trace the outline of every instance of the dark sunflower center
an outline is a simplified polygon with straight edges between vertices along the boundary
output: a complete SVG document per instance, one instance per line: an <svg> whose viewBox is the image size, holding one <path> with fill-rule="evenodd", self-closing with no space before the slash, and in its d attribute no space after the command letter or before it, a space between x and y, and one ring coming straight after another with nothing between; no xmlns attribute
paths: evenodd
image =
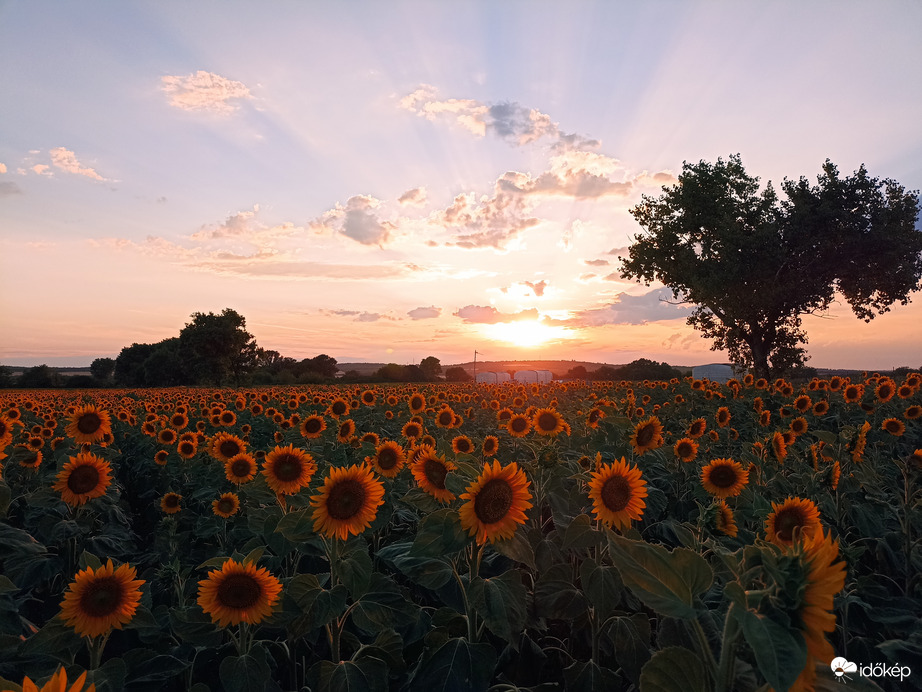
<svg viewBox="0 0 922 692"><path fill-rule="evenodd" d="M346 406L344 402L338 401L339 402L334 402L331 408L332 412L337 415L341 415L345 413L346 409Z"/></svg>
<svg viewBox="0 0 922 692"><path fill-rule="evenodd" d="M898 431L901 427L899 422L895 420L890 420L886 422L886 427L887 431L892 433Z"/></svg>
<svg viewBox="0 0 922 692"><path fill-rule="evenodd" d="M794 529L798 527L804 527L806 524L806 518L803 513L797 508L789 508L791 509L782 510L777 513L775 521L775 527L777 536L783 541L788 542L792 541Z"/></svg>
<svg viewBox="0 0 922 692"><path fill-rule="evenodd" d="M492 524L500 521L506 517L513 503L513 490L507 481L496 478L487 482L476 495L474 502L474 510L478 519L485 524Z"/></svg>
<svg viewBox="0 0 922 692"><path fill-rule="evenodd" d="M646 446L653 440L655 432L655 427L651 424L645 424L637 432L637 444L640 446Z"/></svg>
<svg viewBox="0 0 922 692"><path fill-rule="evenodd" d="M600 416L600 412L596 410L592 410L594 411L590 411L590 413L588 417L588 421L591 423L598 421Z"/></svg>
<svg viewBox="0 0 922 692"><path fill-rule="evenodd" d="M245 574L233 574L223 579L217 590L217 599L224 607L238 609L246 609L255 605L259 600L262 594L262 589L259 583L252 576Z"/></svg>
<svg viewBox="0 0 922 692"><path fill-rule="evenodd" d="M94 466L86 465L82 465L72 471L68 477L67 482L67 486L70 491L75 494L82 494L87 493L96 488L100 478L99 472Z"/></svg>
<svg viewBox="0 0 922 692"><path fill-rule="evenodd" d="M182 454L191 454L195 451L195 447L192 443L188 442L181 442L179 449Z"/></svg>
<svg viewBox="0 0 922 692"><path fill-rule="evenodd" d="M102 425L102 419L95 413L86 413L81 415L77 422L77 430L83 434L91 434L96 432Z"/></svg>
<svg viewBox="0 0 922 692"><path fill-rule="evenodd" d="M427 459L422 467L427 480L430 484L440 490L445 490L445 479L447 475L447 469L444 465L433 459Z"/></svg>
<svg viewBox="0 0 922 692"><path fill-rule="evenodd" d="M601 491L601 499L606 508L613 512L621 511L626 508L632 497L631 487L627 479L620 475L616 475L608 479L604 484Z"/></svg>
<svg viewBox="0 0 922 692"><path fill-rule="evenodd" d="M678 446L678 455L681 457L687 457L693 455L693 448L689 443L685 442L681 442Z"/></svg>
<svg viewBox="0 0 922 692"><path fill-rule="evenodd" d="M703 431L703 424L697 423L692 426L691 431L690 431L692 435L701 435Z"/></svg>
<svg viewBox="0 0 922 692"><path fill-rule="evenodd" d="M484 451L487 453L492 453L496 448L496 444L494 440L490 439L484 443Z"/></svg>
<svg viewBox="0 0 922 692"><path fill-rule="evenodd" d="M398 460L398 456L394 450L390 447L386 447L380 451L378 455L378 463L379 467L385 470L388 470L395 467Z"/></svg>
<svg viewBox="0 0 922 692"><path fill-rule="evenodd" d="M516 432L520 432L524 431L527 427L527 419L520 417L511 420L510 425L511 429Z"/></svg>
<svg viewBox="0 0 922 692"><path fill-rule="evenodd" d="M892 395L892 391L889 385L881 385L879 389L879 397L882 399L886 399Z"/></svg>
<svg viewBox="0 0 922 692"><path fill-rule="evenodd" d="M226 412L221 414L221 418L222 422L229 423L235 421L235 414L232 412Z"/></svg>
<svg viewBox="0 0 922 692"><path fill-rule="evenodd" d="M453 417L451 413L447 412L443 412L439 414L439 422L443 425L448 425L452 423Z"/></svg>
<svg viewBox="0 0 922 692"><path fill-rule="evenodd" d="M300 476L302 472L302 465L300 459L294 455L288 454L283 454L276 458L273 467L274 475L280 480L284 482L289 482L297 480Z"/></svg>
<svg viewBox="0 0 922 692"><path fill-rule="evenodd" d="M169 494L164 499L164 503L166 507L173 508L178 507L180 500L179 496L174 494Z"/></svg>
<svg viewBox="0 0 922 692"><path fill-rule="evenodd" d="M463 453L470 451L471 447L471 443L467 440L462 438L462 439L457 440L456 445L458 450Z"/></svg>
<svg viewBox="0 0 922 692"><path fill-rule="evenodd" d="M249 475L252 469L249 461L245 459L239 459L231 464L231 473L236 477L245 477Z"/></svg>
<svg viewBox="0 0 922 692"><path fill-rule="evenodd" d="M321 420L314 418L312 418L305 421L304 427L306 431L311 434L317 433L321 431Z"/></svg>
<svg viewBox="0 0 922 692"><path fill-rule="evenodd" d="M358 480L348 479L337 482L330 491L326 502L328 515L335 520L344 521L353 518L362 508L365 502L366 494L364 486Z"/></svg>
<svg viewBox="0 0 922 692"><path fill-rule="evenodd" d="M415 397L410 401L411 409L418 410L422 408L424 403L422 399L418 397Z"/></svg>
<svg viewBox="0 0 922 692"><path fill-rule="evenodd" d="M416 425L408 426L405 433L407 437L418 437L421 431Z"/></svg>
<svg viewBox="0 0 922 692"><path fill-rule="evenodd" d="M340 428L339 433L341 437L346 437L352 434L352 427L350 423L344 423Z"/></svg>
<svg viewBox="0 0 922 692"><path fill-rule="evenodd" d="M219 450L222 455L228 458L235 456L241 452L240 445L233 440L223 440L219 446Z"/></svg>
<svg viewBox="0 0 922 692"><path fill-rule="evenodd" d="M182 426L185 421L184 417L181 415L175 415L171 420L171 424L177 426Z"/></svg>
<svg viewBox="0 0 922 692"><path fill-rule="evenodd" d="M737 476L736 472L731 466L721 465L711 470L709 477L710 482L718 488L731 488L737 481Z"/></svg>
<svg viewBox="0 0 922 692"><path fill-rule="evenodd" d="M88 616L98 618L106 617L118 610L123 601L123 586L115 577L108 576L94 579L81 594L80 601L81 610Z"/></svg>
<svg viewBox="0 0 922 692"><path fill-rule="evenodd" d="M552 431L556 429L557 425L557 419L554 414L546 412L538 416L537 423L539 428L544 431Z"/></svg>
<svg viewBox="0 0 922 692"><path fill-rule="evenodd" d="M233 511L234 507L234 501L228 498L221 498L218 503L218 508L220 512L227 513Z"/></svg>

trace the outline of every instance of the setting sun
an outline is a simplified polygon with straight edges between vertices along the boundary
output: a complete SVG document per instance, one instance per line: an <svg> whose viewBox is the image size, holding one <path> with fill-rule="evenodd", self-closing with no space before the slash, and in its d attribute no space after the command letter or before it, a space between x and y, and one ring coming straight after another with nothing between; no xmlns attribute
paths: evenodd
<svg viewBox="0 0 922 692"><path fill-rule="evenodd" d="M488 338L522 347L531 347L543 345L552 341L573 338L572 330L565 327L548 325L535 321L519 321L507 323L499 323L485 326L484 332Z"/></svg>

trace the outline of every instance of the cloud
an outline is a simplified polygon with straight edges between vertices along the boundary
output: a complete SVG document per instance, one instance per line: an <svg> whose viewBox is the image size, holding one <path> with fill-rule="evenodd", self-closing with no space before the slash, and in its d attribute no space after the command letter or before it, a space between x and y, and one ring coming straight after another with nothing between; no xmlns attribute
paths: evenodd
<svg viewBox="0 0 922 692"><path fill-rule="evenodd" d="M544 290L548 284L546 280L541 280L540 282L534 283L527 281L522 281L523 284L531 289L535 296L539 297L543 296Z"/></svg>
<svg viewBox="0 0 922 692"><path fill-rule="evenodd" d="M446 116L464 129L479 137L484 137L488 132L516 146L523 146L542 140L549 140L555 150L562 151L600 147L601 143L597 140L562 132L557 124L551 120L550 116L536 109L525 107L515 102L505 102L489 104L473 99L438 99L438 88L428 84L424 84L400 100L400 107L430 121Z"/></svg>
<svg viewBox="0 0 922 692"><path fill-rule="evenodd" d="M9 181L0 181L0 197L12 196L23 193L21 189L15 182Z"/></svg>
<svg viewBox="0 0 922 692"><path fill-rule="evenodd" d="M170 105L188 111L202 111L220 114L230 114L239 108L238 101L253 98L247 86L240 82L234 81L213 73L200 70L193 74L183 76L177 75L161 77L161 89L168 95Z"/></svg>
<svg viewBox="0 0 922 692"><path fill-rule="evenodd" d="M608 260L602 259L596 259L592 260L583 260L584 264L588 266L607 266L610 264Z"/></svg>
<svg viewBox="0 0 922 692"><path fill-rule="evenodd" d="M57 168L72 174L84 176L99 181L106 181L107 179L98 174L94 169L83 165L78 161L74 152L63 147L59 147L49 151L53 165Z"/></svg>
<svg viewBox="0 0 922 692"><path fill-rule="evenodd" d="M387 320L396 321L397 318L380 313L361 311L338 309L336 310L321 310L325 314L339 316L354 317L354 322L375 322L382 319Z"/></svg>
<svg viewBox="0 0 922 692"><path fill-rule="evenodd" d="M536 320L540 317L537 309L533 308L520 311L516 313L503 313L491 306L482 306L468 305L459 310L453 315L459 317L467 323L492 324L503 322L526 320Z"/></svg>
<svg viewBox="0 0 922 692"><path fill-rule="evenodd" d="M469 249L492 247L502 251L510 241L529 228L536 226L541 220L530 215L531 207L517 189L507 189L505 180L525 174L505 173L496 183L493 196L482 195L477 201L473 193L465 193L457 196L450 206L429 216L429 223L444 227L457 233L446 245Z"/></svg>
<svg viewBox="0 0 922 692"><path fill-rule="evenodd" d="M310 228L319 233L329 232L342 234L362 244L369 245L382 245L388 242L395 227L393 223L379 220L373 211L380 205L380 201L371 196L363 195L357 195L348 199L345 206L339 204L310 223Z"/></svg>
<svg viewBox="0 0 922 692"><path fill-rule="evenodd" d="M4 174L7 173L7 167L5 164L1 163L0 164L0 174Z"/></svg>
<svg viewBox="0 0 922 692"><path fill-rule="evenodd" d="M50 166L43 164L36 164L29 169L38 175L52 176L54 173L50 170Z"/></svg>
<svg viewBox="0 0 922 692"><path fill-rule="evenodd" d="M698 341L699 337L694 333L686 334L674 333L662 342L662 347L666 350L671 350L675 349L680 350L688 350Z"/></svg>
<svg viewBox="0 0 922 692"><path fill-rule="evenodd" d="M625 246L619 247L614 248L606 253L606 254L614 256L620 256L627 257L629 253L629 246Z"/></svg>
<svg viewBox="0 0 922 692"><path fill-rule="evenodd" d="M623 292L616 295L614 302L604 307L586 310L576 313L575 319L582 326L599 326L613 324L622 324L639 325L654 321L670 320L686 317L691 311L691 307L677 304L670 288L660 288L636 297Z"/></svg>
<svg viewBox="0 0 922 692"><path fill-rule="evenodd" d="M417 187L402 194L398 199L398 203L403 206L411 205L412 206L424 206L427 201L427 193L425 187Z"/></svg>
<svg viewBox="0 0 922 692"><path fill-rule="evenodd" d="M407 314L410 318L414 320L429 319L439 317L441 313L442 309L434 306L430 306L428 307L419 307L409 311Z"/></svg>

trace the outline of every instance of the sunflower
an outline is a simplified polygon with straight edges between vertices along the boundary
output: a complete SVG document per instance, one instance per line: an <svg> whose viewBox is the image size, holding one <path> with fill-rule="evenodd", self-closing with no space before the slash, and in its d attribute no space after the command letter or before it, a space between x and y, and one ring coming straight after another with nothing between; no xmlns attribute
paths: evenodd
<svg viewBox="0 0 922 692"><path fill-rule="evenodd" d="M904 410L903 416L908 420L914 420L922 418L922 406L918 405L911 405Z"/></svg>
<svg viewBox="0 0 922 692"><path fill-rule="evenodd" d="M655 416L651 416L636 425L630 439L630 443L634 448L636 454L641 455L648 451L656 449L662 445L664 441L662 434L663 428L659 418Z"/></svg>
<svg viewBox="0 0 922 692"><path fill-rule="evenodd" d="M731 413L727 407L719 407L715 414L715 419L719 427L725 427L729 422L731 418Z"/></svg>
<svg viewBox="0 0 922 692"><path fill-rule="evenodd" d="M368 406L373 406L376 402L376 395L374 391L370 390L366 390L362 392L360 399L362 403Z"/></svg>
<svg viewBox="0 0 922 692"><path fill-rule="evenodd" d="M349 443L355 434L356 428L354 421L351 419L347 419L340 423L337 434L337 440L341 443Z"/></svg>
<svg viewBox="0 0 922 692"><path fill-rule="evenodd" d="M858 402L862 399L864 391L864 384L849 384L842 389L844 400L848 403L854 403Z"/></svg>
<svg viewBox="0 0 922 692"><path fill-rule="evenodd" d="M27 676L23 677L22 692L95 692L95 683L84 689L86 680L87 673L85 670L68 688L68 682L66 669L62 666L59 667L47 682L40 688Z"/></svg>
<svg viewBox="0 0 922 692"><path fill-rule="evenodd" d="M512 414L506 422L506 428L511 436L519 438L525 437L531 429L532 425L532 420L528 416L521 414Z"/></svg>
<svg viewBox="0 0 922 692"><path fill-rule="evenodd" d="M196 455L197 449L197 443L191 440L185 439L179 441L177 447L177 454L184 459L189 459Z"/></svg>
<svg viewBox="0 0 922 692"><path fill-rule="evenodd" d="M65 429L66 434L80 444L87 443L92 444L101 441L106 433L111 433L111 422L109 413L92 405L87 405L77 408L69 418L69 423Z"/></svg>
<svg viewBox="0 0 922 692"><path fill-rule="evenodd" d="M748 470L744 469L740 463L734 460L725 458L717 458L701 469L701 484L706 491L721 499L739 495L748 482Z"/></svg>
<svg viewBox="0 0 922 692"><path fill-rule="evenodd" d="M690 424L687 430L687 436L693 440L701 437L707 431L707 424L705 418L698 418Z"/></svg>
<svg viewBox="0 0 922 692"><path fill-rule="evenodd" d="M796 436L801 435L807 431L808 427L807 420L803 417L798 417L793 419L790 423L789 428L792 433Z"/></svg>
<svg viewBox="0 0 922 692"><path fill-rule="evenodd" d="M158 450L154 456L154 460L156 464L160 466L164 466L168 463L169 455L169 450Z"/></svg>
<svg viewBox="0 0 922 692"><path fill-rule="evenodd" d="M772 511L767 517L765 527L767 540L782 547L789 547L793 544L796 530L800 531L801 536L808 537L821 527L819 509L810 499L793 498L789 497L782 504L772 502Z"/></svg>
<svg viewBox="0 0 922 692"><path fill-rule="evenodd" d="M257 464L252 454L242 452L224 462L225 466L225 475L228 480L238 485L250 481L255 477L257 470Z"/></svg>
<svg viewBox="0 0 922 692"><path fill-rule="evenodd" d="M716 517L716 529L725 535L732 537L736 537L738 533L738 528L736 524L732 510L723 499L720 499L716 505L717 510Z"/></svg>
<svg viewBox="0 0 922 692"><path fill-rule="evenodd" d="M493 543L498 539L507 539L513 536L518 526L526 522L525 511L533 506L531 502L532 496L529 491L530 483L523 471L514 462L503 468L498 461L494 460L491 465L488 461L478 479L459 497L468 501L459 510L461 525L470 535L475 536L478 544Z"/></svg>
<svg viewBox="0 0 922 692"><path fill-rule="evenodd" d="M313 508L314 531L322 534L329 538L337 537L345 541L350 534L358 535L371 525L377 515L378 507L383 503L384 485L375 478L370 468L364 465L351 465L347 468L331 468L319 493L310 498Z"/></svg>
<svg viewBox="0 0 922 692"><path fill-rule="evenodd" d="M698 451L698 445L693 439L686 437L677 441L673 448L675 455L684 462L690 462L694 459Z"/></svg>
<svg viewBox="0 0 922 692"><path fill-rule="evenodd" d="M895 382L889 378L884 378L879 381L875 391L875 396L880 403L886 403L896 394L897 390Z"/></svg>
<svg viewBox="0 0 922 692"><path fill-rule="evenodd" d="M215 515L224 518L229 518L239 510L240 504L238 496L234 493L229 492L223 494L217 499L212 502L212 510Z"/></svg>
<svg viewBox="0 0 922 692"><path fill-rule="evenodd" d="M347 415L350 410L349 404L343 398L337 397L330 404L326 412L329 415L337 419L341 416Z"/></svg>
<svg viewBox="0 0 922 692"><path fill-rule="evenodd" d="M436 453L434 448L427 446L423 446L414 450L412 463L410 467L411 472L420 488L440 502L447 504L455 499L455 495L446 489L445 480L448 474L456 468L454 464Z"/></svg>
<svg viewBox="0 0 922 692"><path fill-rule="evenodd" d="M844 588L846 573L844 561L835 562L839 556L838 544L821 528L797 543L789 553L797 559L802 570L804 586L795 616L807 647L807 659L805 667L791 689L811 689L815 676L815 666L817 661L828 665L836 654L826 637L826 633L833 632L836 626L836 618L833 611L835 595Z"/></svg>
<svg viewBox="0 0 922 692"><path fill-rule="evenodd" d="M912 463L914 467L918 470L922 470L922 449L916 449L909 457L908 461Z"/></svg>
<svg viewBox="0 0 922 692"><path fill-rule="evenodd" d="M533 428L538 435L554 437L564 430L564 420L557 411L549 408L543 408L536 410L532 418Z"/></svg>
<svg viewBox="0 0 922 692"><path fill-rule="evenodd" d="M381 443L380 437L377 433L373 432L366 432L359 438L361 443L368 443L375 447L379 446Z"/></svg>
<svg viewBox="0 0 922 692"><path fill-rule="evenodd" d="M402 436L411 441L420 438L424 432L422 425L412 420L404 424L401 431Z"/></svg>
<svg viewBox="0 0 922 692"><path fill-rule="evenodd" d="M903 435L905 431L905 426L903 422L896 418L888 418L882 422L882 429L894 436L898 437Z"/></svg>
<svg viewBox="0 0 922 692"><path fill-rule="evenodd" d="M635 466L629 466L626 460L623 456L622 459L609 464L597 464L597 470L591 473L591 479L589 483L589 496L593 503L593 511L597 518L609 527L613 527L621 530L629 528L632 520L638 520L642 517L645 506L643 498L647 496L646 481L642 479L641 470ZM598 454L597 462L601 460Z"/></svg>
<svg viewBox="0 0 922 692"><path fill-rule="evenodd" d="M267 454L263 463L263 469L262 473L271 489L278 494L295 494L308 484L318 468L312 456L306 452L290 444L284 447L276 446L274 450Z"/></svg>
<svg viewBox="0 0 922 692"><path fill-rule="evenodd" d="M307 417L300 423L299 430L301 435L306 439L319 439L326 428L326 424L325 420L322 416L314 414Z"/></svg>
<svg viewBox="0 0 922 692"><path fill-rule="evenodd" d="M172 428L167 427L160 430L157 435L157 439L160 444L167 445L172 445L178 440L178 433Z"/></svg>
<svg viewBox="0 0 922 692"><path fill-rule="evenodd" d="M605 418L606 416L605 412L599 407L593 407L588 411L586 419L586 425L591 428L597 429L601 419Z"/></svg>
<svg viewBox="0 0 922 692"><path fill-rule="evenodd" d="M456 414L451 407L444 405L437 413L435 417L435 422L436 426L445 429L453 428Z"/></svg>
<svg viewBox="0 0 922 692"><path fill-rule="evenodd" d="M812 402L809 396L805 395L800 395L795 399L793 403L793 407L798 411L802 413L806 411L812 407Z"/></svg>
<svg viewBox="0 0 922 692"><path fill-rule="evenodd" d="M198 582L199 586L197 603L206 614L210 615L213 622L223 627L240 623L257 624L272 613L272 608L278 600L282 589L280 581L265 568L258 568L251 562L238 563L231 558L224 562L221 568L212 570L205 579Z"/></svg>
<svg viewBox="0 0 922 692"><path fill-rule="evenodd" d="M366 461L372 464L376 472L383 476L391 478L396 477L399 472L406 462L406 457L403 449L396 441L388 441L376 446L374 456L366 458Z"/></svg>
<svg viewBox="0 0 922 692"><path fill-rule="evenodd" d="M491 457L495 456L498 450L499 441L497 437L492 435L489 435L484 438L482 446L482 452L484 456Z"/></svg>
<svg viewBox="0 0 922 692"><path fill-rule="evenodd" d="M460 435L452 438L452 449L455 454L471 454L475 448L470 438L464 435Z"/></svg>
<svg viewBox="0 0 922 692"><path fill-rule="evenodd" d="M775 431L772 436L771 443L772 450L776 458L780 464L783 464L788 452L784 436L779 431Z"/></svg>
<svg viewBox="0 0 922 692"><path fill-rule="evenodd" d="M214 435L209 446L209 453L216 459L222 462L226 462L231 458L246 451L246 443L241 438L222 431Z"/></svg>
<svg viewBox="0 0 922 692"><path fill-rule="evenodd" d="M75 457L70 457L68 461L57 475L53 489L60 492L63 500L71 506L78 507L89 500L104 495L111 482L111 467L108 461L102 459L91 453L80 453Z"/></svg>
<svg viewBox="0 0 922 692"><path fill-rule="evenodd" d="M162 511L168 514L173 514L178 513L181 509L181 505L182 495L172 492L168 492L161 498L160 505Z"/></svg>
<svg viewBox="0 0 922 692"><path fill-rule="evenodd" d="M110 558L106 564L96 569L89 567L77 573L64 596L61 606L60 618L78 634L84 637L95 637L107 633L113 628L119 629L133 618L141 598L140 587L145 580L137 580L135 568L124 564L115 569Z"/></svg>
<svg viewBox="0 0 922 692"><path fill-rule="evenodd" d="M813 414L817 416L822 416L826 414L829 410L829 406L828 402L824 400L821 400L816 402L813 406Z"/></svg>
<svg viewBox="0 0 922 692"><path fill-rule="evenodd" d="M426 399L421 393L415 393L409 397L408 404L410 411L415 414L423 411L426 406Z"/></svg>

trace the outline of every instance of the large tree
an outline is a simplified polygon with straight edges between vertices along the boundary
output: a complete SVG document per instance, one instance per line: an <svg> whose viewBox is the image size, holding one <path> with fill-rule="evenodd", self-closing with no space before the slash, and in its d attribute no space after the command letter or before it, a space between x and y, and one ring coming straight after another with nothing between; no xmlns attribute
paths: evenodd
<svg viewBox="0 0 922 692"><path fill-rule="evenodd" d="M843 177L828 159L814 186L805 177L781 183L782 198L770 184L760 189L759 179L745 173L739 154L713 163L685 164L677 182L657 197L646 196L630 211L645 232L635 236L627 258L622 258L622 274L648 284L656 280L671 288L676 299L696 306L687 322L713 341L712 350L725 350L734 363L767 378L806 361L802 315L824 312L839 295L866 322L896 303L907 304L911 292L919 289L922 276L922 232L916 225L920 207L918 191L910 192L893 180L872 178L863 165L851 176Z"/></svg>
<svg viewBox="0 0 922 692"><path fill-rule="evenodd" d="M258 347L253 336L247 332L245 317L228 307L219 314L209 313L194 313L191 320L179 333L179 350L187 362L187 367L197 383L220 384L232 379L235 384L239 383L241 376L253 370L257 363Z"/></svg>

